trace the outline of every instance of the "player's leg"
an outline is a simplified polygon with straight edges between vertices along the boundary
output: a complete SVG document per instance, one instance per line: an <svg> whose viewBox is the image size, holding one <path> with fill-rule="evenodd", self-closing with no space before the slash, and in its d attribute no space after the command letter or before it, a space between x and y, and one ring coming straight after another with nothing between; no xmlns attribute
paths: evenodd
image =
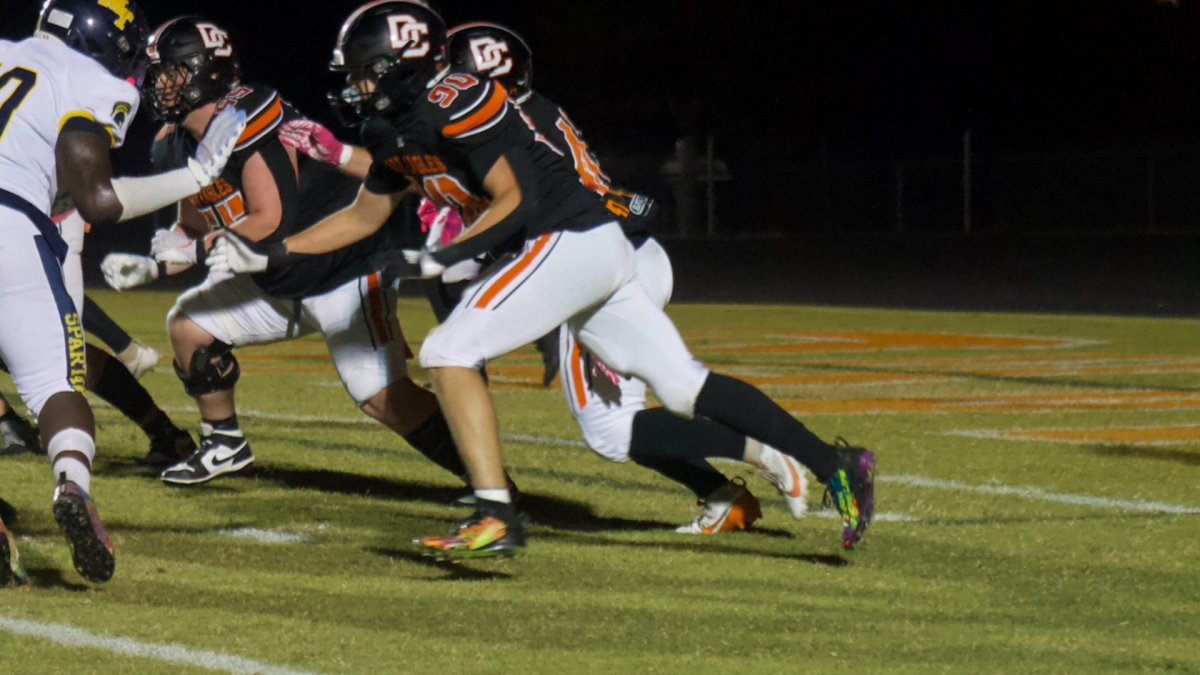
<svg viewBox="0 0 1200 675"><path fill-rule="evenodd" d="M232 351L235 346L265 343L286 338L297 329L292 320L293 303L268 299L248 276L219 280L210 279L180 296L167 318L167 326L174 353L174 368L186 391L196 402L201 418L200 446L190 458L164 470L160 478L169 485L184 486L206 482L220 475L240 471L252 465L254 457L236 416L234 388L240 376L240 367Z"/></svg>
<svg viewBox="0 0 1200 675"><path fill-rule="evenodd" d="M135 379L140 379L147 372L153 369L161 358L158 351L134 339L113 320L90 298L90 297L84 296L84 330L101 340L111 349L118 360L128 369Z"/></svg>
<svg viewBox="0 0 1200 675"><path fill-rule="evenodd" d="M434 394L414 383L408 374L407 359L412 357L395 313L397 297L391 285L384 283L381 275L376 273L355 280L321 295L305 299L302 303L306 318L316 325L323 334L335 366L348 393L366 414L398 434L428 459L466 481L466 471Z"/></svg>
<svg viewBox="0 0 1200 675"><path fill-rule="evenodd" d="M94 418L82 393L86 367L83 327L62 278L61 264L67 250L48 219L36 227L33 218L45 218L28 208L20 212L0 205L0 236L6 244L0 252L0 357L8 364L22 399L37 416L42 445L47 449L56 483L53 507L55 518L67 536L76 570L86 579L98 584L110 579L116 566L112 548L91 498L91 463L95 453Z"/></svg>
<svg viewBox="0 0 1200 675"><path fill-rule="evenodd" d="M617 372L643 378L669 410L685 417L702 416L778 450L809 468L820 481L829 487L842 513L845 526L843 545L851 549L861 537L873 513L873 486L874 456L867 451L839 447L825 443L757 389L747 383L711 372L692 357L675 327L662 310L649 300L640 284L626 284L599 308L573 318L569 324L581 342ZM693 448L691 456L702 458L709 448ZM745 461L744 451L731 459Z"/></svg>
<svg viewBox="0 0 1200 675"><path fill-rule="evenodd" d="M109 353L93 345L87 345L86 351L88 364L87 389L114 407L140 427L150 440L150 450L144 460L146 464L161 468L188 459L198 448L189 433L175 425L164 411L159 408L149 393L125 366Z"/></svg>
<svg viewBox="0 0 1200 675"><path fill-rule="evenodd" d="M483 363L524 346L555 329L568 317L604 301L616 288L635 277L635 260L617 225L584 232L551 233L528 242L520 255L471 285L448 320L431 332L421 348L421 364L427 369L476 491L478 509L476 515L450 536L420 539L420 545L430 554L447 557L512 554L524 549L524 531L513 510L506 484L495 410L489 394L476 369Z"/></svg>
<svg viewBox="0 0 1200 675"><path fill-rule="evenodd" d="M15 510L6 502L0 499L0 588L5 588L19 586L28 583L28 578L21 564L15 541L10 529L15 523Z"/></svg>

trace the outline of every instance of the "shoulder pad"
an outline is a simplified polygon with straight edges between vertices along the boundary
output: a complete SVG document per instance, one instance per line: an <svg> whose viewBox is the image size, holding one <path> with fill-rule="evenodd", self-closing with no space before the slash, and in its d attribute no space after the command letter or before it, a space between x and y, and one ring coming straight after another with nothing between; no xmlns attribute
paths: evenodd
<svg viewBox="0 0 1200 675"><path fill-rule="evenodd" d="M442 136L452 139L466 138L490 129L504 117L511 105L502 85L495 81L483 80L465 73L452 73L431 89L423 105L434 112L433 117Z"/></svg>
<svg viewBox="0 0 1200 675"><path fill-rule="evenodd" d="M235 151L240 151L250 147L276 130L284 117L283 102L276 90L265 86L252 86L239 84L217 104L217 112L232 106L246 113L246 128L235 147Z"/></svg>

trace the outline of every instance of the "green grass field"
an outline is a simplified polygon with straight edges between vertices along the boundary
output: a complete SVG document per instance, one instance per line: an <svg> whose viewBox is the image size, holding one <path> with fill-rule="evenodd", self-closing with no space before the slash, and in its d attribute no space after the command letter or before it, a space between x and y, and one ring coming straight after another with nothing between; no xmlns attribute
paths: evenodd
<svg viewBox="0 0 1200 675"><path fill-rule="evenodd" d="M93 589L76 574L49 510L52 481L45 459L29 456L0 460L0 496L19 507L18 544L33 584L0 593L0 674L9 675L212 672L339 675L389 673L1079 673L1200 671L1200 321L1109 317L916 312L806 307L689 305L670 309L698 356L718 370L753 380L825 438L841 435L879 455L878 518L859 551L840 551L839 522L819 512L797 523L766 481L748 476L765 516L750 532L699 538L675 534L672 528L693 518L686 491L637 466L608 464L583 447L560 391L540 389L540 360L531 349L493 363L493 391L506 435L506 457L535 524L526 557L450 565L420 559L408 549L411 538L450 529L465 512L445 505L461 486L354 409L317 339L243 350L238 403L258 461L254 473L190 489L169 489L134 463L148 448L139 431L110 408L96 404L99 448L93 493L113 537L118 561L115 580ZM97 293L94 298L136 336L167 352L163 320L171 295ZM199 426L194 411L165 359L143 382L181 425ZM433 320L423 302L402 301L401 320L415 349Z"/></svg>

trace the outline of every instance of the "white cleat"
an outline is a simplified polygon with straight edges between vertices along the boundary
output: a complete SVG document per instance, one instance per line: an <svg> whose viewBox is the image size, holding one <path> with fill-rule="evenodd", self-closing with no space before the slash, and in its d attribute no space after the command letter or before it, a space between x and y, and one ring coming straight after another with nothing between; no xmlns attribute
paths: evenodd
<svg viewBox="0 0 1200 675"><path fill-rule="evenodd" d="M793 517L798 520L804 518L807 512L808 485L805 468L795 459L767 445L763 445L759 463L754 464L759 470L762 477L773 485L784 498Z"/></svg>
<svg viewBox="0 0 1200 675"><path fill-rule="evenodd" d="M143 375L154 368L161 358L160 353L153 348L146 345L135 339L127 349L116 355L118 359L122 362L136 379L140 380Z"/></svg>
<svg viewBox="0 0 1200 675"><path fill-rule="evenodd" d="M740 478L728 482L699 503L702 508L700 514L692 523L676 528L676 533L710 535L747 529L761 517L760 501L752 495Z"/></svg>

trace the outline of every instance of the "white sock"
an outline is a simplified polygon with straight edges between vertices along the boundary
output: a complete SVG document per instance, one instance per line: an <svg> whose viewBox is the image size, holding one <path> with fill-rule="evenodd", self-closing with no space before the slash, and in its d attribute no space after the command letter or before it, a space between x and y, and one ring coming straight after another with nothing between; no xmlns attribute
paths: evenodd
<svg viewBox="0 0 1200 675"><path fill-rule="evenodd" d="M53 462L53 472L55 479L55 485L57 486L60 476L65 472L67 480L74 482L84 491L90 493L91 474L89 468L84 463L73 457L60 457Z"/></svg>
<svg viewBox="0 0 1200 675"><path fill-rule="evenodd" d="M746 437L746 441L743 461L756 466L761 467L762 463L761 457L763 446L760 442L749 437Z"/></svg>
<svg viewBox="0 0 1200 675"><path fill-rule="evenodd" d="M479 499L503 503L512 503L509 489L476 489L474 492L475 496Z"/></svg>
<svg viewBox="0 0 1200 675"><path fill-rule="evenodd" d="M64 453L71 452L82 454L90 461L95 456L95 441L91 434L77 428L68 428L60 431L51 438L47 445L47 453L52 460L52 468L56 487L61 475L65 473L67 479L77 484L81 489L90 494L91 473L89 465L73 456L68 456Z"/></svg>

